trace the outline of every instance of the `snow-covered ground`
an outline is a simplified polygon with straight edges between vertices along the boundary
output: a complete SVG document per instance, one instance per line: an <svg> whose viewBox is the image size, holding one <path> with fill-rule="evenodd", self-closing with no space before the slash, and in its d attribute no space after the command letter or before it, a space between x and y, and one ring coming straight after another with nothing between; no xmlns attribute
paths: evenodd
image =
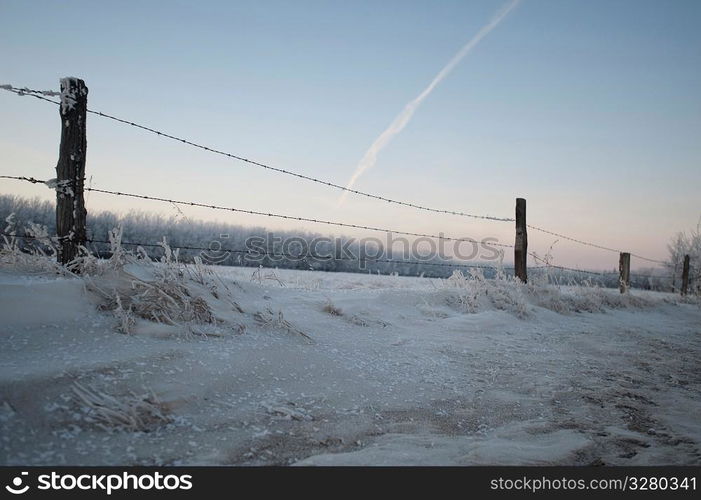
<svg viewBox="0 0 701 500"><path fill-rule="evenodd" d="M5 265L0 270L0 464L10 464L223 464L375 465L404 464L701 464L701 307L693 299L684 303L672 295L636 291L624 299L614 290L519 286L505 281L499 287L476 278L445 280L368 275L264 270L252 277L250 268L216 268L217 275L185 272L187 306L207 308L216 322L174 320L175 325L154 322L126 313L128 293L162 293L151 285L159 279L159 267L132 263L118 271L83 279ZM105 298L122 287L121 308Z"/></svg>

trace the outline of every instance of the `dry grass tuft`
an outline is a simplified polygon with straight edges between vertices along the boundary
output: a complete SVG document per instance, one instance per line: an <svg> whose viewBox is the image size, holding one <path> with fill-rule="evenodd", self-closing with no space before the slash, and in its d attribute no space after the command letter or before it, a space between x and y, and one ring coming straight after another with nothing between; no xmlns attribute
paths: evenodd
<svg viewBox="0 0 701 500"><path fill-rule="evenodd" d="M133 393L119 399L100 391L83 386L78 382L74 382L72 389L74 398L77 403L82 406L87 415L86 420L95 423L98 427L108 431L117 430L138 431L147 432L172 422L172 418L168 415L167 407L153 394L138 395Z"/></svg>
<svg viewBox="0 0 701 500"><path fill-rule="evenodd" d="M285 320L282 311L275 312L271 309L267 307L266 311L254 313L254 318L257 322L266 327L285 330L289 332L297 334L303 337L313 343L313 339L290 323L289 321Z"/></svg>
<svg viewBox="0 0 701 500"><path fill-rule="evenodd" d="M149 283L136 279L132 279L129 286L119 286L107 292L91 282L87 287L101 296L102 302L98 308L108 311L113 311L120 321L120 330L124 333L129 333L131 328L134 324L134 316L157 322L173 325L183 322L216 323L214 315L206 300L201 297L193 297L183 282L166 280Z"/></svg>
<svg viewBox="0 0 701 500"><path fill-rule="evenodd" d="M323 306L322 311L327 313L333 316L343 316L344 314L342 310L333 304L333 302L329 299L327 299L327 303Z"/></svg>
<svg viewBox="0 0 701 500"><path fill-rule="evenodd" d="M286 287L285 283L281 280L273 270L270 270L264 273L262 268L264 267L260 266L252 273L250 281L257 282L262 285L263 280L271 280L275 281L282 287Z"/></svg>

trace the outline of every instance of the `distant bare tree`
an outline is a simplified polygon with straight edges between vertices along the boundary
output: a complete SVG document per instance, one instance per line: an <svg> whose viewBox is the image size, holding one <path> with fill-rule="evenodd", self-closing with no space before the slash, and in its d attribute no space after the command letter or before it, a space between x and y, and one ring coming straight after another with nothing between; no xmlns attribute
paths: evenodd
<svg viewBox="0 0 701 500"><path fill-rule="evenodd" d="M672 271L674 277L672 283L673 288L677 291L677 283L680 279L684 256L688 254L690 256L691 266L690 277L691 275L691 289L698 291L701 287L701 217L695 229L688 232L679 232L675 235L667 246L669 253L669 258L666 264L668 268Z"/></svg>

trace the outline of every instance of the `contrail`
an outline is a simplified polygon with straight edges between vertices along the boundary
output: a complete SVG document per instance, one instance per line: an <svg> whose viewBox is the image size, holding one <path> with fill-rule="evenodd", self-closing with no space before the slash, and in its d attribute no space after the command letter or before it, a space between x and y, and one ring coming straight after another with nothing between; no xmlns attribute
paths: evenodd
<svg viewBox="0 0 701 500"><path fill-rule="evenodd" d="M372 144L360 161L355 171L347 184L345 189L351 189L364 172L375 165L378 153L399 133L404 129L421 103L434 89L486 35L494 29L516 6L521 0L512 0L498 11L488 24L481 28L477 34L465 45L461 49L436 76L431 82L416 98L409 102L389 126ZM344 191L339 198L338 203L339 207L345 200L349 191Z"/></svg>

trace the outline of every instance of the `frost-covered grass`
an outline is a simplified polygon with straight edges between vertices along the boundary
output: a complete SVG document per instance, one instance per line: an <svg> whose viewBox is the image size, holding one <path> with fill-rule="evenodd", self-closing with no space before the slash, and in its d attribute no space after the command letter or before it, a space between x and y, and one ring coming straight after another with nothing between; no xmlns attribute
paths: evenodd
<svg viewBox="0 0 701 500"><path fill-rule="evenodd" d="M303 291L320 291L337 292L359 290L414 290L428 296L441 296L444 302L465 313L474 313L491 310L506 311L524 320L534 314L535 308L542 308L562 314L585 312L594 313L615 309L638 309L654 307L662 303L679 303L700 304L699 297L691 295L684 297L670 293L634 290L622 295L617 289L605 288L590 280L577 284L567 283L545 273L532 273L529 283L524 284L512 276L500 273L493 279L486 279L480 269L474 269L469 272L455 271L448 279L411 277L402 277L395 274L388 275L341 273L325 273L305 271L281 270L269 271L278 285ZM234 279L245 279L249 271L245 268L216 267L216 272L222 276ZM329 298L322 309L330 315L343 315ZM428 314L430 306L427 302L421 306ZM263 284L256 276L253 281Z"/></svg>
<svg viewBox="0 0 701 500"><path fill-rule="evenodd" d="M0 235L0 265L18 270L27 273L54 273L62 275L71 274L69 270L57 264L55 245L49 236L46 227L29 222L25 228L26 234L34 239L30 252L22 251L19 239L15 237L16 232L14 214L10 214L4 221L3 235Z"/></svg>
<svg viewBox="0 0 701 500"><path fill-rule="evenodd" d="M225 298L238 313L243 313L224 278L242 279L251 269L207 266L197 257L192 265L179 263L177 250L172 250L164 239L161 246L163 256L153 260L142 247L130 252L121 245L122 231L120 227L110 232L110 259L101 259L84 248L79 257L65 269L56 264L56 252L43 227L31 224L27 231L36 237L32 252L21 251L13 237L3 236L4 244L0 252L0 265L30 273L52 272L81 279L87 288L97 299L99 310L111 312L117 320L116 329L123 333L132 333L138 319L174 326L185 325L189 333L199 332L193 325L223 322L213 312L210 301ZM331 290L388 289L422 290L428 297L438 297L443 304L465 313L493 310L506 311L523 320L533 315L535 308L542 308L562 314L585 312L599 313L612 309L653 307L661 302L699 304L699 298L694 295L681 298L671 294L653 294L637 292L622 294L587 281L576 284L563 285L561 279L547 271L533 274L528 284L499 271L495 278L487 279L478 267L466 273L455 271L448 279L399 277L396 273L386 276L370 273L366 275L266 269L261 267L253 270L247 281L261 286L290 287L303 291ZM274 312L268 307L255 312L254 317L259 324L294 332L306 337L305 333L285 320L283 311ZM329 297L321 310L333 316L343 316L343 311ZM426 315L441 315L440 309L432 310L429 301L425 300L420 306ZM348 319L356 324L364 324L363 318L355 316ZM13 222L10 217L7 222L10 229Z"/></svg>
<svg viewBox="0 0 701 500"><path fill-rule="evenodd" d="M99 259L85 252L67 271L55 266L50 249L29 254L7 244L0 254L0 464L112 464L424 464L629 464L700 463L701 431L696 416L701 409L700 339L701 309L698 298L635 290L625 294L593 285L564 284L534 272L528 285L504 275L488 280L478 271L454 274L446 279L206 266L200 262L184 265L165 243L155 262L143 250L125 251L113 231L111 259Z"/></svg>
<svg viewBox="0 0 701 500"><path fill-rule="evenodd" d="M479 267L466 273L456 271L447 279L401 277L397 275L330 273L285 270L240 268L208 266L196 258L194 264L183 264L178 261L178 252L173 250L163 240L161 258L153 260L141 246L132 252L121 246L122 229L115 229L110 234L111 250L109 259L99 259L86 249L67 269L55 264L55 253L48 238L39 227L31 226L40 243L33 252L20 251L13 239L5 237L5 244L0 253L0 265L30 273L52 272L82 278L87 289L98 298L98 309L111 312L118 321L117 331L130 334L138 318L169 325L216 324L218 320L210 308L209 299L225 296L238 312L243 312L234 299L230 285L225 282L225 278L241 279L248 275L247 281L261 286L290 287L303 291L332 290L340 291L365 289L376 290L392 289L421 290L428 296L440 296L445 304L465 313L493 310L505 311L525 320L539 307L562 314L585 312L600 313L610 309L653 307L661 302L700 304L698 296L680 297L670 294L635 291L623 294L587 281L569 286L547 273L533 273L528 284L501 272L492 279L486 279ZM257 322L292 331L302 331L291 326L284 320L282 311L272 312L268 308L255 313ZM343 316L343 311L329 298L321 310L333 316ZM420 306L426 314L432 314L430 304L425 301ZM355 317L356 323L362 323L362 319ZM210 293L198 293L203 289Z"/></svg>
<svg viewBox="0 0 701 500"><path fill-rule="evenodd" d="M157 427L172 422L167 407L160 402L155 394L139 394L131 393L125 396L118 397L110 395L92 388L85 387L78 382L74 382L72 389L76 404L85 415L84 422L93 423L105 431L122 430L140 432L150 431Z"/></svg>

